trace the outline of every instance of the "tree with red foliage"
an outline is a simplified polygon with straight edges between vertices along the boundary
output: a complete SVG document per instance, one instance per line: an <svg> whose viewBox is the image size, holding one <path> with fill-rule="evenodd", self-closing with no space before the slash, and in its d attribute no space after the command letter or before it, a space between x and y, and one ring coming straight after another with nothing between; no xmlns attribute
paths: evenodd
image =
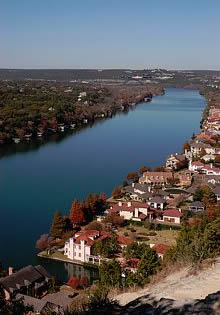
<svg viewBox="0 0 220 315"><path fill-rule="evenodd" d="M69 218L75 225L82 225L86 223L85 213L84 212L85 208L83 203L80 204L78 201L79 200L74 200L74 201L71 208Z"/></svg>
<svg viewBox="0 0 220 315"><path fill-rule="evenodd" d="M84 288L88 287L89 283L88 277L87 276L83 276L80 281L80 285Z"/></svg>
<svg viewBox="0 0 220 315"><path fill-rule="evenodd" d="M68 281L67 285L74 289L75 289L79 288L80 284L80 280L79 279L75 277L71 277Z"/></svg>

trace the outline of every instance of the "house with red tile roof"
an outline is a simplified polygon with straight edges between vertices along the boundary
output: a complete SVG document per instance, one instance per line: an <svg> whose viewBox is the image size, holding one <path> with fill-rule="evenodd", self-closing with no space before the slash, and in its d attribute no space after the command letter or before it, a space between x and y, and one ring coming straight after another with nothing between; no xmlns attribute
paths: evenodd
<svg viewBox="0 0 220 315"><path fill-rule="evenodd" d="M181 224L181 218L183 217L183 213L182 213L181 209L167 209L163 211L162 211L160 215L161 216L157 218L158 223L159 222L168 223Z"/></svg>
<svg viewBox="0 0 220 315"><path fill-rule="evenodd" d="M149 204L145 203L130 201L128 202L118 202L118 204L117 205L113 205L108 211L109 214L112 215L118 215L122 217L126 220L140 221L144 220L153 213L149 212L150 208Z"/></svg>
<svg viewBox="0 0 220 315"><path fill-rule="evenodd" d="M163 259L163 257L165 253L170 247L169 245L163 244L150 244L150 247L155 250L159 258Z"/></svg>
<svg viewBox="0 0 220 315"><path fill-rule="evenodd" d="M78 232L65 243L64 250L64 255L68 257L69 259L84 262L89 262L95 258L92 254L92 246L98 241L102 241L106 239L111 237L110 233L104 231L92 230L85 230ZM129 244L133 242L130 238L122 236L117 236L117 241L119 245L123 248L127 246ZM100 264L100 257L98 257L98 260Z"/></svg>
<svg viewBox="0 0 220 315"><path fill-rule="evenodd" d="M173 176L172 172L144 172L142 177L139 179L139 183L144 183L152 185L152 186L161 187L166 186L164 185L168 184L169 180L173 178Z"/></svg>

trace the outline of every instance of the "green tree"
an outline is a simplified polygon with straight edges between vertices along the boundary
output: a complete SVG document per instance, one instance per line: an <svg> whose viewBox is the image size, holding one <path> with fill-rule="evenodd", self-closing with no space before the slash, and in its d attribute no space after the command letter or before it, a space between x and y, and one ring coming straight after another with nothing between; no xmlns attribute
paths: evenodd
<svg viewBox="0 0 220 315"><path fill-rule="evenodd" d="M137 271L139 283L142 285L147 282L150 276L156 273L158 269L160 266L160 261L155 250L151 249L150 246L147 246L144 250L140 263L138 265Z"/></svg>
<svg viewBox="0 0 220 315"><path fill-rule="evenodd" d="M112 234L110 238L107 238L101 241L97 241L94 245L92 249L93 254L95 255L99 255L103 257L109 257L113 255L118 253L121 249L120 246L117 241L117 235L113 234Z"/></svg>
<svg viewBox="0 0 220 315"><path fill-rule="evenodd" d="M55 238L57 238L61 237L61 236L65 230L65 221L60 212L61 211L56 211L54 216L52 224L50 230L50 235Z"/></svg>
<svg viewBox="0 0 220 315"><path fill-rule="evenodd" d="M99 267L99 271L101 283L107 287L111 288L116 287L120 287L121 285L121 275L122 271L120 263L115 260L110 260L110 261L102 263Z"/></svg>
<svg viewBox="0 0 220 315"><path fill-rule="evenodd" d="M137 258L141 259L142 256L146 249L147 250L149 246L148 244L142 243L138 244L137 242L132 242L134 243L128 244L123 253L123 256L127 259L133 258Z"/></svg>

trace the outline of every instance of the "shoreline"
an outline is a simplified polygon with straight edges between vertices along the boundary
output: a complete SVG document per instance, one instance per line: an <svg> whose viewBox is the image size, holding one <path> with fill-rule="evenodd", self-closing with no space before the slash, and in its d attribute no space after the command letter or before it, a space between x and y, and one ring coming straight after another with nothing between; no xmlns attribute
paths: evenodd
<svg viewBox="0 0 220 315"><path fill-rule="evenodd" d="M0 159L5 156L22 152L26 152L34 150L39 148L50 143L60 142L66 138L74 135L82 131L95 126L96 124L103 123L109 119L111 119L121 114L127 114L130 110L134 110L136 106L146 103L150 103L153 97L165 95L165 88L161 88L161 92L157 94L152 94L152 97L150 99L147 95L141 100L136 103L129 104L125 104L121 109L116 110L116 111L101 117L95 117L92 119L86 119L85 118L86 122L80 121L76 122L74 128L71 128L71 125L65 125L65 129L62 131L59 130L55 131L46 131L44 136L39 137L35 136L28 140L24 139L17 143L13 142L7 143L0 145ZM147 100L143 99L147 98Z"/></svg>

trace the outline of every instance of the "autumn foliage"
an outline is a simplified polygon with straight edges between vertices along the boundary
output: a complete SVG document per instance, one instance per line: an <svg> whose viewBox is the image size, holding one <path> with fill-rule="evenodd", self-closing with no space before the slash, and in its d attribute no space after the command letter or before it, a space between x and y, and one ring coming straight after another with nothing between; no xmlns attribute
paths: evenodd
<svg viewBox="0 0 220 315"><path fill-rule="evenodd" d="M73 224L78 225L82 225L86 223L85 213L84 211L83 204L78 202L78 200L74 200L70 211L69 218L72 222Z"/></svg>

